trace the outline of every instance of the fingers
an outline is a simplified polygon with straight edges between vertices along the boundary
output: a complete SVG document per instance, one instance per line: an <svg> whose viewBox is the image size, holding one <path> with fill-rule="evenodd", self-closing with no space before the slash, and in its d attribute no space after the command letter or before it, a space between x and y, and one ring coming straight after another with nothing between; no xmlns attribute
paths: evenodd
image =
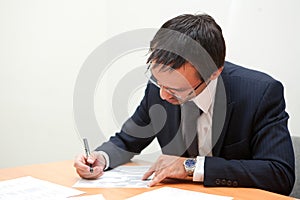
<svg viewBox="0 0 300 200"><path fill-rule="evenodd" d="M165 169L160 169L161 166L160 165L158 160L154 165L151 166L147 172L143 175L142 180L146 180L147 179L153 174L154 174L153 179L149 182L148 186L151 187L157 184L162 181L162 180L166 178L166 176L164 170Z"/></svg>
<svg viewBox="0 0 300 200"><path fill-rule="evenodd" d="M83 171L87 169L89 170L89 165L88 167L85 160L85 156L83 155L79 155L75 158L74 165L75 168L80 170Z"/></svg>
<svg viewBox="0 0 300 200"><path fill-rule="evenodd" d="M186 159L182 157L173 156L169 155L161 155L155 163L148 171L144 174L143 179L144 180L151 176L153 173L154 175L152 181L148 184L150 187L156 185L162 181L166 178L170 178L185 179L187 178L187 174L185 170L183 165L183 161Z"/></svg>
<svg viewBox="0 0 300 200"><path fill-rule="evenodd" d="M85 159L87 158L83 155L80 155L76 157L74 162L74 166L76 169L76 171L80 177L87 179L94 179L100 177L103 173L104 165L102 164L106 162L102 160L98 162L98 156L100 160L102 159L106 160L95 154L96 155L92 155L92 153L88 160ZM91 172L90 169L90 164L92 164L93 169Z"/></svg>
<svg viewBox="0 0 300 200"><path fill-rule="evenodd" d="M163 171L155 171L155 173L153 179L149 182L148 186L151 187L156 185L165 179L167 176Z"/></svg>
<svg viewBox="0 0 300 200"><path fill-rule="evenodd" d="M143 175L142 180L146 180L156 171L154 170L151 168Z"/></svg>
<svg viewBox="0 0 300 200"><path fill-rule="evenodd" d="M103 175L103 171L102 169L98 167L94 167L93 170L92 174L89 169L89 167L85 170L84 170L77 168L76 170L79 176L85 179L94 179L98 178Z"/></svg>

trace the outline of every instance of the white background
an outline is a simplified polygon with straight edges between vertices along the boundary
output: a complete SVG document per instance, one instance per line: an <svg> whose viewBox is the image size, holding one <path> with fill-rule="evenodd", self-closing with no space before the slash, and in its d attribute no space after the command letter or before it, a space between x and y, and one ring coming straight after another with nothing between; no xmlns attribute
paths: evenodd
<svg viewBox="0 0 300 200"><path fill-rule="evenodd" d="M180 14L189 13L207 13L214 17L223 30L227 46L227 60L251 68L266 72L282 82L285 87L287 110L290 115L289 126L292 135L300 135L300 115L298 99L300 98L299 79L300 15L299 17L300 0L254 0L250 1L232 0L168 0L164 1L154 0L149 1L135 0L122 1L112 0L48 0L0 0L0 160L0 167L8 167L28 164L66 160L71 160L79 153L83 152L82 144L77 132L73 117L73 94L75 81L82 64L92 51L108 39L120 33L142 28L158 28L167 20ZM100 125L109 136L119 129L120 124L113 122L110 109L101 109L102 104L94 106ZM120 59L115 65L123 66L116 69L127 71L130 67L142 65L146 58L145 54L141 51ZM128 108L128 112L132 113L142 94L142 88L133 94L130 102L124 102L124 106ZM98 87L95 99L109 97L109 89ZM153 144L146 152L152 152L157 150L157 145ZM105 84L117 84L109 81ZM104 141L92 141L99 144Z"/></svg>

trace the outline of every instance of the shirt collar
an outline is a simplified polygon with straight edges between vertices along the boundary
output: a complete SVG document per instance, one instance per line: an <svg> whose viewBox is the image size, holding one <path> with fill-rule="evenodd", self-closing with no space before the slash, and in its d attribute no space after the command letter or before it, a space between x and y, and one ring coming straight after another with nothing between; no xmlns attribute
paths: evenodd
<svg viewBox="0 0 300 200"><path fill-rule="evenodd" d="M208 113L209 109L214 101L215 97L216 87L218 78L212 80L202 92L195 97L190 100L191 101L193 101L204 113Z"/></svg>

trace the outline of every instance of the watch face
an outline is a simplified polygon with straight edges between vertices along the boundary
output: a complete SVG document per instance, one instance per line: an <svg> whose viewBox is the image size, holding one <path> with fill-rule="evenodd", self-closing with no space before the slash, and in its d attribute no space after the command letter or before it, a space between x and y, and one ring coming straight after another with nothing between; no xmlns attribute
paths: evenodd
<svg viewBox="0 0 300 200"><path fill-rule="evenodd" d="M186 167L194 167L196 163L195 159L187 159L185 162Z"/></svg>

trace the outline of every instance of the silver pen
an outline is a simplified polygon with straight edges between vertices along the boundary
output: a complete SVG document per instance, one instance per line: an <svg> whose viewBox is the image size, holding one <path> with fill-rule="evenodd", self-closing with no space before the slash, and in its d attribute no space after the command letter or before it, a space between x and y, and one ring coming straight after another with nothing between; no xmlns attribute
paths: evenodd
<svg viewBox="0 0 300 200"><path fill-rule="evenodd" d="M84 145L86 156L86 158L87 160L90 155L90 151L88 143L87 138L83 138ZM93 169L92 164L89 164L91 174L92 172L93 174Z"/></svg>

